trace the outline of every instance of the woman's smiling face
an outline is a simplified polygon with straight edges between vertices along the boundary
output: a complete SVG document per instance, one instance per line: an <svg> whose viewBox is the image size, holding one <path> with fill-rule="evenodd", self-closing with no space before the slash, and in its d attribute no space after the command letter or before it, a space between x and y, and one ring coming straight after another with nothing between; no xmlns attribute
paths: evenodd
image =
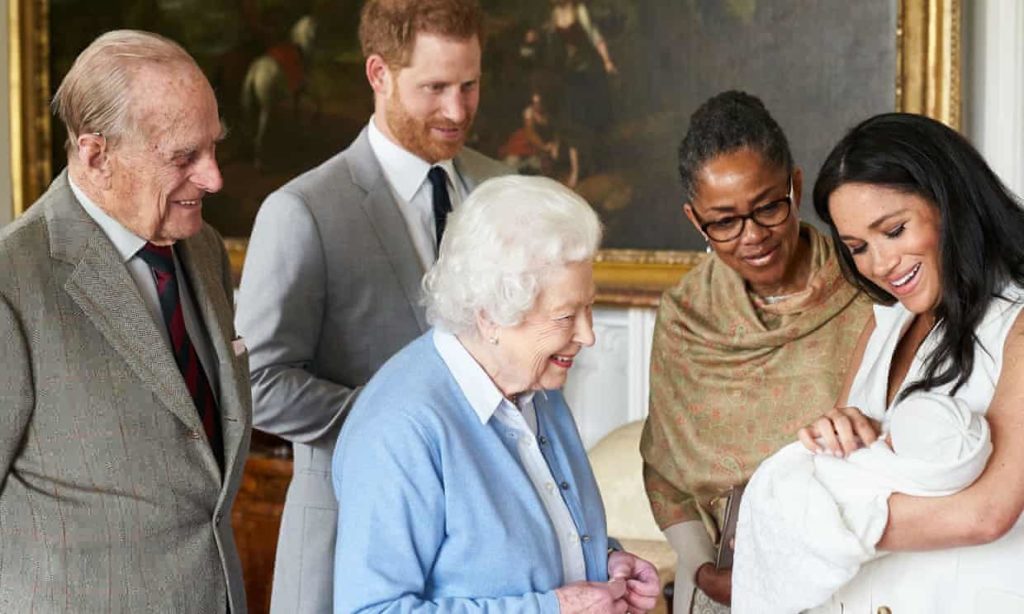
<svg viewBox="0 0 1024 614"><path fill-rule="evenodd" d="M872 184L850 183L837 188L829 198L829 210L840 238L851 254L858 271L881 289L892 295L910 311L917 314L932 313L939 304L942 296L942 279L940 245L941 223L939 211L929 200L918 195Z"/></svg>
<svg viewBox="0 0 1024 614"><path fill-rule="evenodd" d="M800 242L800 222L798 212L802 186L802 173L797 169L792 170L767 162L761 154L749 148L743 148L717 156L703 165L697 176L695 197L683 208L694 227L701 231L701 223L718 222L740 215L749 215L757 209L790 200L787 218L777 225L766 227L748 219L743 222L739 233L732 239L709 243L723 262L738 273L761 296L794 292L803 289Z"/></svg>
<svg viewBox="0 0 1024 614"><path fill-rule="evenodd" d="M530 390L557 389L563 386L576 356L581 349L593 345L594 337L591 311L595 294L592 269L590 261L568 264L547 274L534 306L516 326L497 328L495 336L500 342L494 349L497 358L489 374L504 394L510 396Z"/></svg>

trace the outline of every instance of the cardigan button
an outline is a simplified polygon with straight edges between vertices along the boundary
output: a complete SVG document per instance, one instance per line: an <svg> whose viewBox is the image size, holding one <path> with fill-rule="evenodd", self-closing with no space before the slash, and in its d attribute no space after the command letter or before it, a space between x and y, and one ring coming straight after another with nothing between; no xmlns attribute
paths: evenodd
<svg viewBox="0 0 1024 614"><path fill-rule="evenodd" d="M580 540L584 543L589 543L591 540L591 536L585 534L580 537Z"/></svg>
<svg viewBox="0 0 1024 614"><path fill-rule="evenodd" d="M568 482L563 480L560 484L561 489L564 490L569 490L570 486Z"/></svg>
<svg viewBox="0 0 1024 614"><path fill-rule="evenodd" d="M545 445L548 443L548 439L544 436L542 435L538 437L538 441L541 445Z"/></svg>

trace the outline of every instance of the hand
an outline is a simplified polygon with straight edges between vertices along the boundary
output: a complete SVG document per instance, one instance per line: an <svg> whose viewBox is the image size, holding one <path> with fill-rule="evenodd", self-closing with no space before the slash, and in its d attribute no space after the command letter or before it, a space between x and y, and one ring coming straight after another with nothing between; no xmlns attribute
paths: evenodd
<svg viewBox="0 0 1024 614"><path fill-rule="evenodd" d="M857 408L851 407L833 408L833 409L811 424L798 431L799 440L809 450L816 453L827 451L833 455L845 457L859 448L871 444L877 439L880 428L879 423L864 416Z"/></svg>
<svg viewBox="0 0 1024 614"><path fill-rule="evenodd" d="M699 567L696 576L696 586L714 601L723 605L729 606L731 603L731 569L721 570L717 569L713 564L708 562Z"/></svg>
<svg viewBox="0 0 1024 614"><path fill-rule="evenodd" d="M655 607L660 591L660 580L655 567L649 562L625 551L613 551L608 557L608 570L609 578L613 580L625 580L627 589L625 599L631 614L642 614Z"/></svg>
<svg viewBox="0 0 1024 614"><path fill-rule="evenodd" d="M579 582L567 585L555 590L559 605L560 614L627 614L629 606L625 599L627 590L625 580L618 579L607 582Z"/></svg>

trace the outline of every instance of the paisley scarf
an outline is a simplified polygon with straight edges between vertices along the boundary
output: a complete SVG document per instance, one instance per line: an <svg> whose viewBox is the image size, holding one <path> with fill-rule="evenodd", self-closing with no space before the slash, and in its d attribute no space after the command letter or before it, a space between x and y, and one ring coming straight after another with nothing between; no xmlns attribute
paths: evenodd
<svg viewBox="0 0 1024 614"><path fill-rule="evenodd" d="M834 406L851 353L871 311L871 302L843 279L833 244L811 226L802 226L802 239L810 242L811 272L806 290L769 305L750 293L742 277L713 254L663 295L657 319L651 361L649 414L641 441L645 483L654 515L661 529L685 521L702 519L713 544L718 541L718 530L724 511L726 491L734 485L745 483L762 460L796 438L796 430Z"/></svg>

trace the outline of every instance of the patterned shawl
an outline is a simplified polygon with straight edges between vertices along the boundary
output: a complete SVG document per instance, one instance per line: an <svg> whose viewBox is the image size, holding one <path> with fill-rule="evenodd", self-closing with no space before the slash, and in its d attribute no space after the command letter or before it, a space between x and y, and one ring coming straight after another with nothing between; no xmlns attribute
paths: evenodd
<svg viewBox="0 0 1024 614"><path fill-rule="evenodd" d="M871 310L870 302L843 279L832 243L811 227L804 224L801 233L811 246L811 272L807 289L780 303L768 305L753 299L741 277L714 255L708 258L663 295L657 319L651 361L650 413L641 439L645 483L654 516L662 529L684 521L702 519L714 543L724 511L725 493L731 486L745 483L762 460L794 439L797 429L834 406L850 355Z"/></svg>

